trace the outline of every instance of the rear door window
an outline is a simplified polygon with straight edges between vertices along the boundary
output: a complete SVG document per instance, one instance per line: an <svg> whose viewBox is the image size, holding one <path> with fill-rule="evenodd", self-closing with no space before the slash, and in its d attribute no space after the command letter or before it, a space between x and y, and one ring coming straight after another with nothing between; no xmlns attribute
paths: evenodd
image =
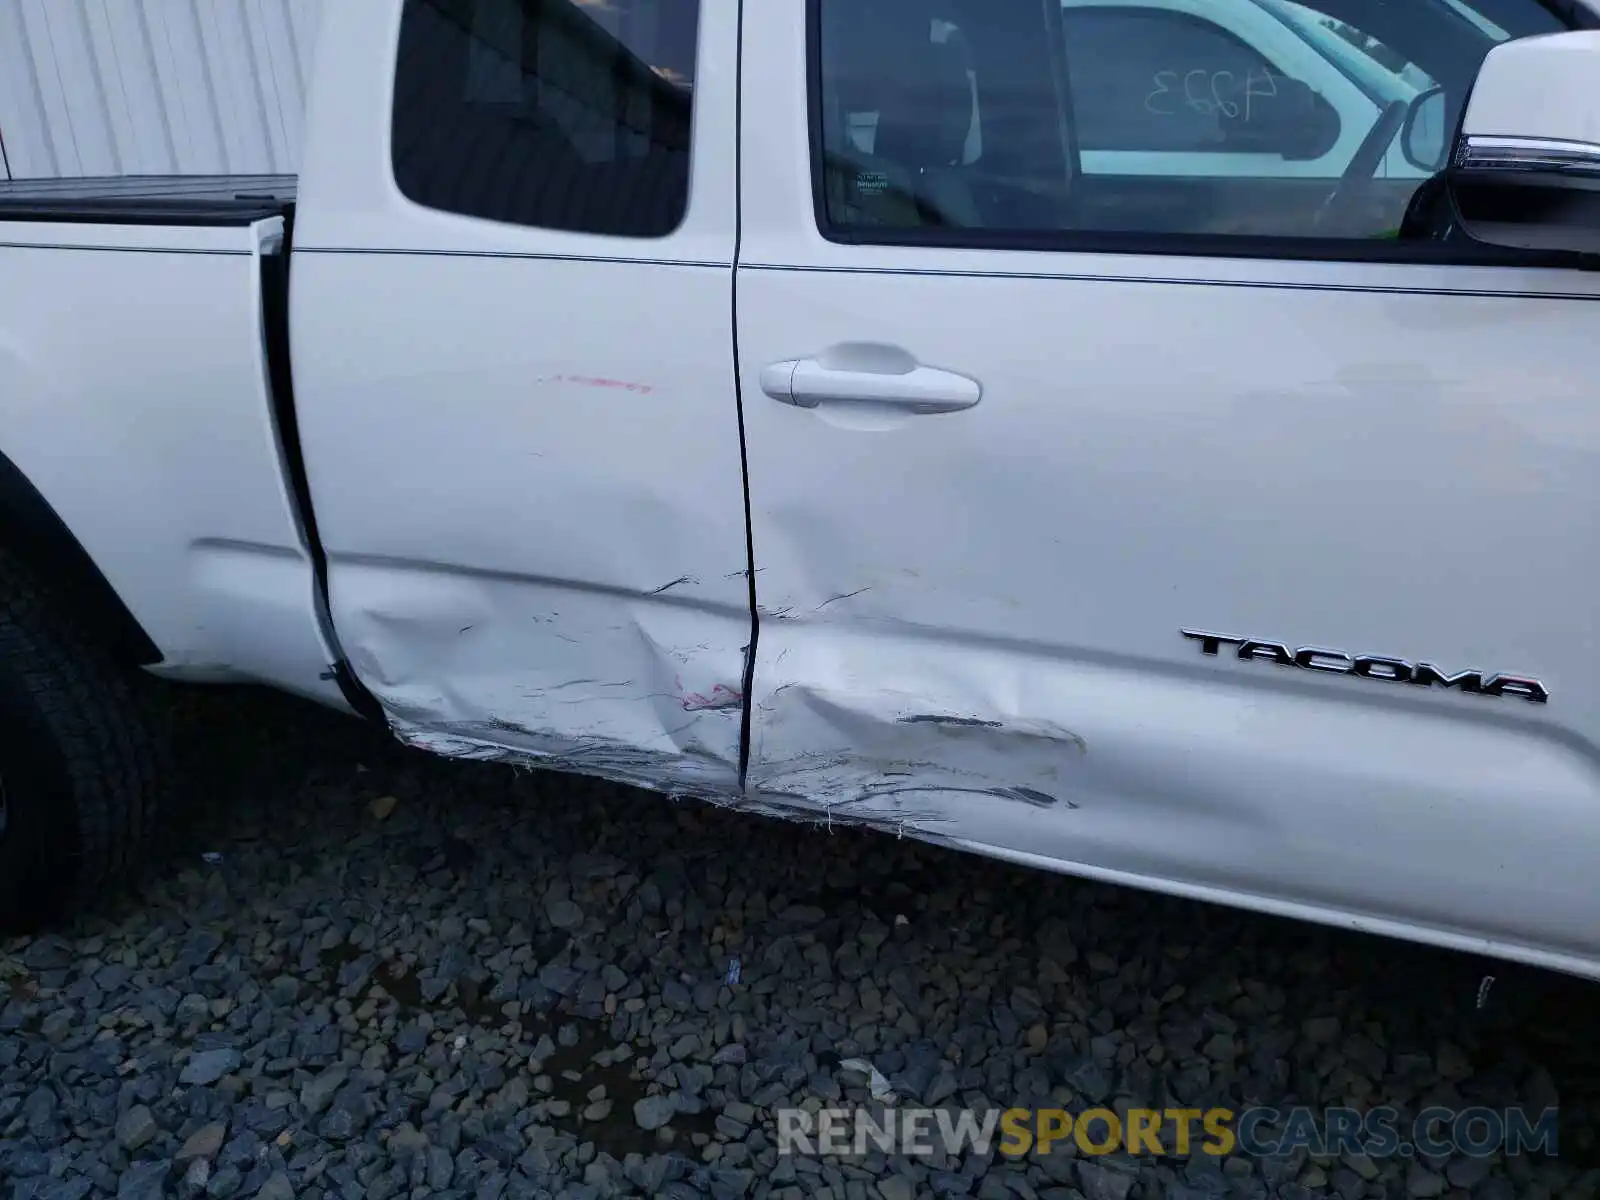
<svg viewBox="0 0 1600 1200"><path fill-rule="evenodd" d="M393 169L402 194L419 204L469 216L572 232L647 238L667 236L680 224L687 206L699 0L405 0L392 117Z"/></svg>

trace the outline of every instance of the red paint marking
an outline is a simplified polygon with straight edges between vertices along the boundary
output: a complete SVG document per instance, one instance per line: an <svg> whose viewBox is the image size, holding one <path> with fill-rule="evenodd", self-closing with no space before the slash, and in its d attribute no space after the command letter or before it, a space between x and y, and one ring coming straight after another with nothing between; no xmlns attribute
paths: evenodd
<svg viewBox="0 0 1600 1200"><path fill-rule="evenodd" d="M581 386L627 391L636 394L652 394L655 390L654 386L601 377L566 375L554 376L554 382L575 384Z"/></svg>
<svg viewBox="0 0 1600 1200"><path fill-rule="evenodd" d="M696 711L712 709L724 709L742 705L744 697L740 691L719 684L713 687L709 697L698 693L689 693L684 696L682 706L685 711Z"/></svg>

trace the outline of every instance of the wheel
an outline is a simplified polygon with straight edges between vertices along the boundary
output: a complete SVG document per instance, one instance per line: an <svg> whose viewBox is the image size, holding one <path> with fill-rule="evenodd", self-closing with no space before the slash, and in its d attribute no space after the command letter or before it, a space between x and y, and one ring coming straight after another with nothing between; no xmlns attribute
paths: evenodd
<svg viewBox="0 0 1600 1200"><path fill-rule="evenodd" d="M0 931L29 933L64 917L130 879L145 857L157 808L162 743L127 675L74 625L67 604L12 555L0 549Z"/></svg>

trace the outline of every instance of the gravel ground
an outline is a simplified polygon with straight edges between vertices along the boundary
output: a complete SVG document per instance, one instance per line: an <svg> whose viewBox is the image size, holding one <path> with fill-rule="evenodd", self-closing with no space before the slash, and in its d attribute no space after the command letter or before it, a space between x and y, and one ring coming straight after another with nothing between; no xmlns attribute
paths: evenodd
<svg viewBox="0 0 1600 1200"><path fill-rule="evenodd" d="M0 1194L21 1197L609 1196L826 1197L1004 1196L1120 1200L1331 1196L1590 1197L1600 1193L1600 1052L1588 1030L1600 987L1497 964L1487 1009L1475 1008L1482 962L1036 873L862 831L806 829L568 778L428 759L351 722L250 691L184 699L179 724L196 776L197 812L181 819L171 860L141 893L36 941L0 943ZM866 1082L842 1060L871 1060L907 1103L1005 1105L1489 1104L1561 1105L1560 1157L1443 1161L1048 1156L1014 1162L873 1156L842 1160L775 1154L775 1107L865 1100Z"/></svg>

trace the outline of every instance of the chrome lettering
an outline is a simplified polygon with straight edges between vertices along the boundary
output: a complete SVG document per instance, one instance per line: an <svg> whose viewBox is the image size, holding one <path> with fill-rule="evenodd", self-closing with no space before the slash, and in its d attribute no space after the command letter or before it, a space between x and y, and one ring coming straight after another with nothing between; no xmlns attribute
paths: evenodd
<svg viewBox="0 0 1600 1200"><path fill-rule="evenodd" d="M1548 689L1536 678L1506 674L1487 675L1475 669L1449 673L1433 664L1375 655L1357 655L1339 650L1317 647L1290 648L1286 643L1181 628L1182 637L1199 643L1203 655L1218 656L1223 646L1237 647L1237 658L1243 661L1263 661L1324 674L1349 675L1380 682L1405 683L1429 689L1440 688L1467 694L1494 697L1517 697L1536 704L1549 703Z"/></svg>

